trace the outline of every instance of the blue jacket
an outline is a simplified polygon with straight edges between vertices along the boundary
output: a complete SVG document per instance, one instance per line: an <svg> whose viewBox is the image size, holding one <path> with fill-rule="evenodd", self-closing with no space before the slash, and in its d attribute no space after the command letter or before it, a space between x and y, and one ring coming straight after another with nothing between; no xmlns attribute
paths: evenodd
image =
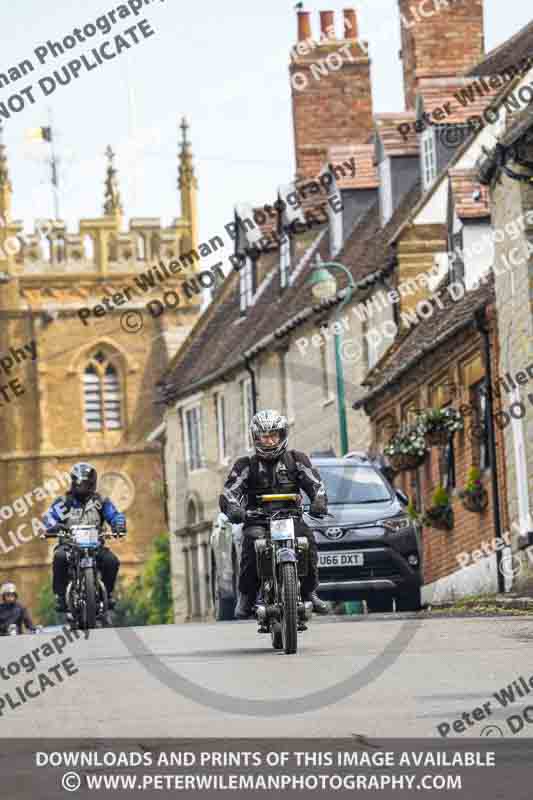
<svg viewBox="0 0 533 800"><path fill-rule="evenodd" d="M66 524L68 520L65 515L65 508L69 512L72 510L82 509L86 507L99 516L100 527L106 521L113 529L118 524L125 527L126 520L124 514L120 513L109 498L103 498L96 493L84 503L68 493L66 496L57 498L43 517L43 521L47 530L52 530L60 523Z"/></svg>

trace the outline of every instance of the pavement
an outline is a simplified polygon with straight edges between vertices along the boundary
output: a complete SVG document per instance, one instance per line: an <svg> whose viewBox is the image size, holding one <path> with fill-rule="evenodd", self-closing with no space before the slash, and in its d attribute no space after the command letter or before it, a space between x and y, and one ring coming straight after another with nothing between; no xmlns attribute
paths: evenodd
<svg viewBox="0 0 533 800"><path fill-rule="evenodd" d="M16 702L16 688L33 679L32 690L39 684L36 676L69 657L69 674L47 673L54 684L14 708L4 705L0 719L0 737L238 737L255 736L336 737L439 737L437 726L455 721L488 701L490 710L480 720L463 721L465 731L455 736L513 735L506 720L511 714L518 715L531 702L531 724L526 720L517 735L533 736L533 688L532 684L533 616L435 617L412 614L373 614L363 617L314 618L308 631L300 635L298 654L289 656L272 649L269 636L257 636L254 621L158 626L134 629L104 629L92 631L89 639L74 640L60 653L42 660L37 669L0 679L0 698L10 692ZM352 676L360 674L363 687L315 710L291 712L291 701L342 682L350 683ZM0 667L5 667L61 632L49 631L39 635L3 638L0 652ZM182 681L225 696L222 709L183 696L167 675L179 675ZM262 701L261 709L283 700L283 713L271 715L232 712L241 697ZM505 709L493 695L522 676L521 690ZM489 724L502 732L485 732Z"/></svg>

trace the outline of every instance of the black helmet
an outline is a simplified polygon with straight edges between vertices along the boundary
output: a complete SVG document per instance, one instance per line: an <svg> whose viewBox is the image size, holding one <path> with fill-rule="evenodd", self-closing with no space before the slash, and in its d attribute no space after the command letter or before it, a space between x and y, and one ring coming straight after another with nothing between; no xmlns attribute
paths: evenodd
<svg viewBox="0 0 533 800"><path fill-rule="evenodd" d="M259 412L253 416L250 425L250 430L256 453L261 458L267 460L275 460L286 450L288 437L288 422L285 416L281 415L276 410L265 410ZM265 434L271 434L274 433L279 433L279 443L268 445L261 443L260 438Z"/></svg>
<svg viewBox="0 0 533 800"><path fill-rule="evenodd" d="M71 491L74 496L79 499L86 499L95 492L97 484L97 473L94 467L87 463L77 463L72 469L70 473L71 479Z"/></svg>

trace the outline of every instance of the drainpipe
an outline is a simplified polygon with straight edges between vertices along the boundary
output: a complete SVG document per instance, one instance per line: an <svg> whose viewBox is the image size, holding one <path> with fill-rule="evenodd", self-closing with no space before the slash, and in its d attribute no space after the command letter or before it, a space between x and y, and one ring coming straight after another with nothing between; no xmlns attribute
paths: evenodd
<svg viewBox="0 0 533 800"><path fill-rule="evenodd" d="M502 539L502 531L496 453L496 443L493 410L492 375L490 341L485 308L481 308L474 314L476 327L483 339L483 343L485 367L488 390L486 395L487 399L489 426L488 425L490 459L492 467L491 472L492 495L496 532L497 538ZM504 576L501 570L502 556L501 549L496 549L496 560L498 583L498 591L503 594L505 590Z"/></svg>
<svg viewBox="0 0 533 800"><path fill-rule="evenodd" d="M245 367L251 377L252 397L253 414L255 415L257 412L257 396L256 377L254 372L250 364L250 360L247 358L245 358Z"/></svg>

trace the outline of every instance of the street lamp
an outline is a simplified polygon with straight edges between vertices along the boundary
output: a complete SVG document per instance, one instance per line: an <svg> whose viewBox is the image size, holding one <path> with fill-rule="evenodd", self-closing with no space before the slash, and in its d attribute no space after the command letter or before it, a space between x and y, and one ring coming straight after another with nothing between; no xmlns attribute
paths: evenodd
<svg viewBox="0 0 533 800"><path fill-rule="evenodd" d="M348 451L348 441L346 411L344 376L340 337L341 325L339 320L342 309L351 300L355 287L352 275L342 264L335 262L319 263L312 273L307 283L311 287L313 297L319 301L335 297L337 293L337 280L328 270L337 270L343 272L347 277L348 283L344 297L336 309L335 317L334 332L337 393L341 451L341 455L346 455Z"/></svg>

